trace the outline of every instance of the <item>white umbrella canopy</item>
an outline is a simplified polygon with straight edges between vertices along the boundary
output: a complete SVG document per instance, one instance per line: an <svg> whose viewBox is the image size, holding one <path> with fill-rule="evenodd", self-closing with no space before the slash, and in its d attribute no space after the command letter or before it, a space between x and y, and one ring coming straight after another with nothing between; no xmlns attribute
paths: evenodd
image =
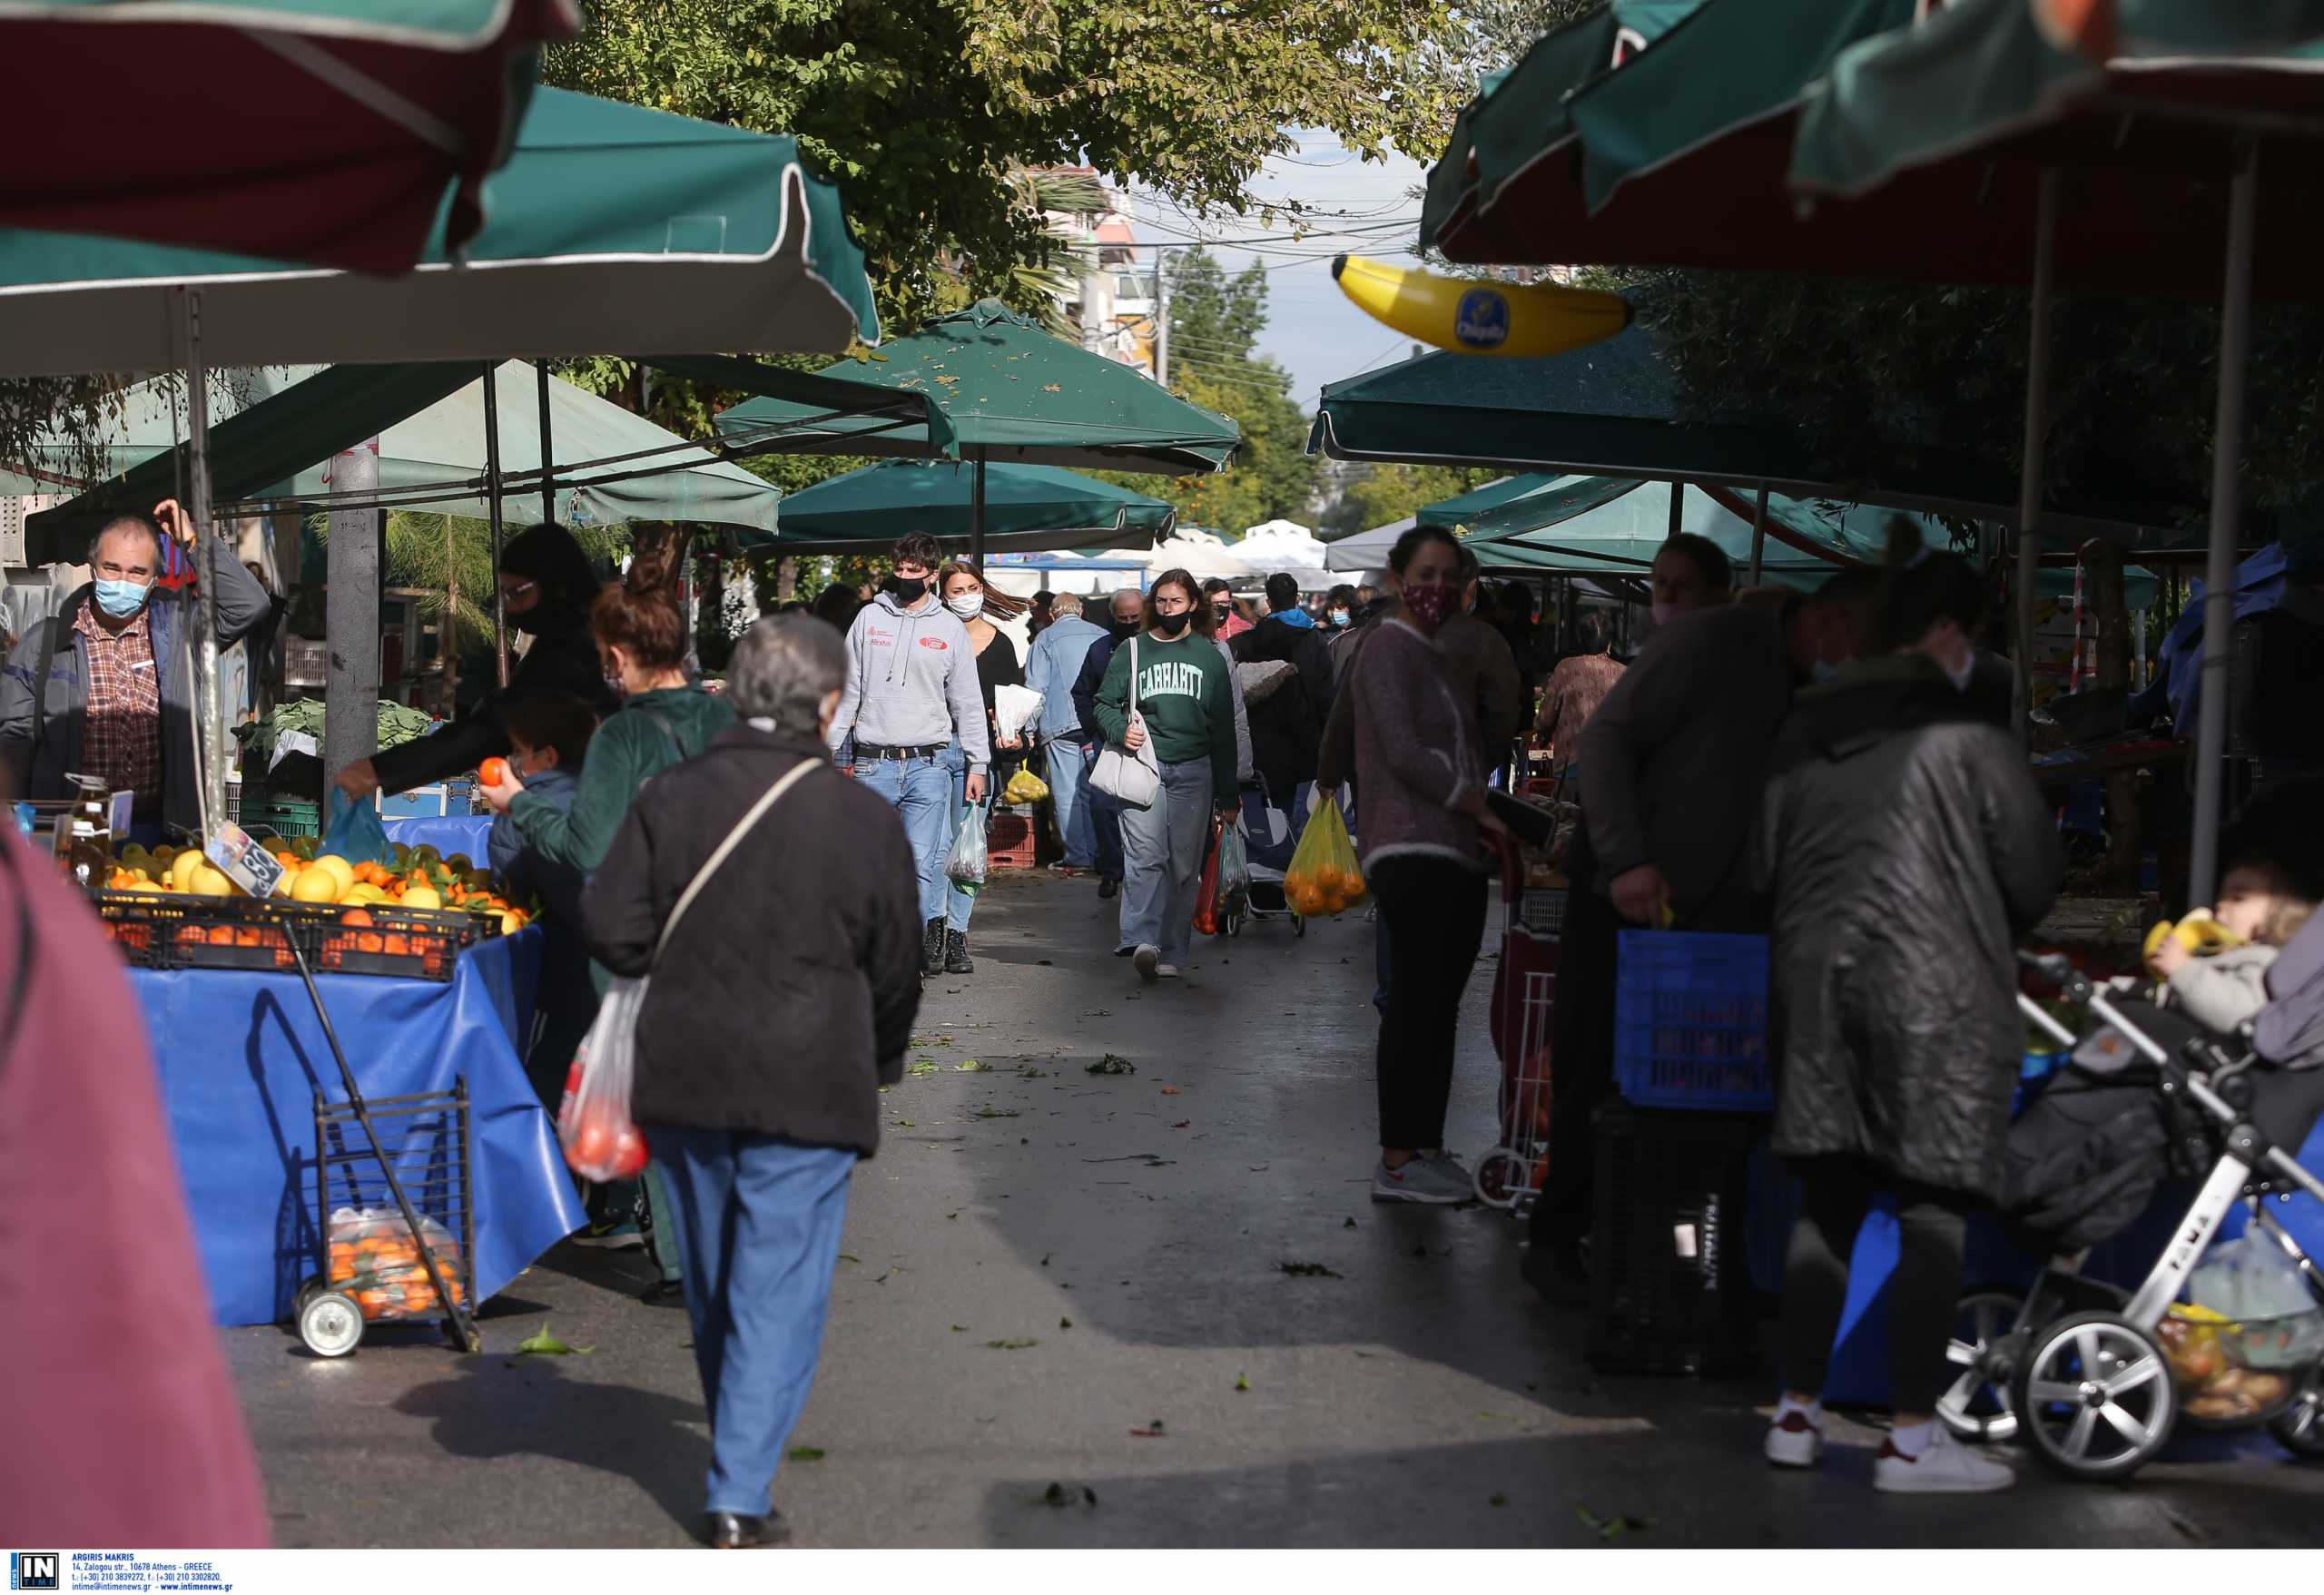
<svg viewBox="0 0 2324 1595"><path fill-rule="evenodd" d="M1256 581L1276 573L1291 574L1305 592L1324 591L1336 583L1329 556L1333 546L1315 538L1306 527L1286 520L1274 520L1251 528L1232 548L1236 557Z"/></svg>
<svg viewBox="0 0 2324 1595"><path fill-rule="evenodd" d="M1325 545L1325 569L1335 573L1358 574L1386 569L1388 555L1397 539L1416 524L1416 517L1407 517Z"/></svg>

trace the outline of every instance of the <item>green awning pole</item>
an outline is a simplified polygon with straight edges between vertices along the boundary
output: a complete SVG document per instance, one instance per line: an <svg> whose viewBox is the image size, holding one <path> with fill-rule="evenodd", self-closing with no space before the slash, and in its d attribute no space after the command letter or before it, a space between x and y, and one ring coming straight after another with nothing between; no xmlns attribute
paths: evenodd
<svg viewBox="0 0 2324 1595"><path fill-rule="evenodd" d="M537 381L540 484L543 525L556 522L554 491L551 401L549 362L545 359L536 362Z"/></svg>
<svg viewBox="0 0 2324 1595"><path fill-rule="evenodd" d="M2240 142L2230 198L2221 318L2211 499L2211 530L2206 564L2202 656L2200 674L2195 802L2188 903L2208 905L2212 900L2218 870L2220 825L2223 817L2226 740L2240 506L2238 482L2242 442L2245 377L2248 356L2256 194L2257 141L2248 137Z"/></svg>
<svg viewBox="0 0 2324 1595"><path fill-rule="evenodd" d="M487 458L487 491L494 591L493 608L497 685L506 688L509 676L505 602L500 585L503 537L502 485L497 397L497 366L489 361L483 366L483 399Z"/></svg>
<svg viewBox="0 0 2324 1595"><path fill-rule="evenodd" d="M1760 585L1762 578L1763 555L1766 532L1768 490L1768 485L1763 481L1758 489L1754 517L1748 581L1748 585L1755 587Z"/></svg>
<svg viewBox="0 0 2324 1595"><path fill-rule="evenodd" d="M1677 478L1670 482L1670 491L1667 532L1666 537L1673 539L1679 535L1682 528L1684 484Z"/></svg>
<svg viewBox="0 0 2324 1595"><path fill-rule="evenodd" d="M2039 547L2038 519L2042 499L2052 339L2051 330L2057 221L2057 170L2045 167L2040 177L2037 202L2035 251L2030 304L2027 389L2019 509L2016 586L2018 704L2018 725L2030 735Z"/></svg>

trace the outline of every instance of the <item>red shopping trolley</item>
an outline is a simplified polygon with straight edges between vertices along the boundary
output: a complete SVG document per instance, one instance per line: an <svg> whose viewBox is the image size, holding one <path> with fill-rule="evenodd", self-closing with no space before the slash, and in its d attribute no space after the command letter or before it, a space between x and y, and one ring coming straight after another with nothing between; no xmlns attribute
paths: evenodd
<svg viewBox="0 0 2324 1595"><path fill-rule="evenodd" d="M1521 1214L1541 1189L1547 1168L1551 1090L1551 1029L1559 946L1565 900L1563 887L1528 887L1525 851L1512 837L1495 837L1502 874L1503 931L1491 1004L1490 1030L1503 1069L1499 1101L1500 1142L1476 1163L1474 1183L1479 1199L1489 1205Z"/></svg>

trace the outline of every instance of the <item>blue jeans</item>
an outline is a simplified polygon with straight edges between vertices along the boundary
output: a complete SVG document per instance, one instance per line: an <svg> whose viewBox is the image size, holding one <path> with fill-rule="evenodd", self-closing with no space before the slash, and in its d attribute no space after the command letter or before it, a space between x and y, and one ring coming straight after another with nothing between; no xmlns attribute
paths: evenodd
<svg viewBox="0 0 2324 1595"><path fill-rule="evenodd" d="M1120 824L1125 861L1120 922L1122 945L1157 945L1162 963L1183 966L1190 945L1193 912L1208 848L1210 822L1217 807L1210 761L1205 758L1183 763L1160 764L1161 789L1154 803L1145 808L1121 807Z"/></svg>
<svg viewBox="0 0 2324 1595"><path fill-rule="evenodd" d="M920 917L922 921L944 917L951 885L943 873L943 861L957 826L954 778L942 753L931 758L858 760L852 768L858 782L897 808L911 844L920 882Z"/></svg>
<svg viewBox="0 0 2324 1595"><path fill-rule="evenodd" d="M1118 799L1085 781L1083 795L1092 837L1097 872L1102 879L1120 882L1125 873L1120 817L1123 810ZM1094 753L1090 764L1094 768Z"/></svg>
<svg viewBox="0 0 2324 1595"><path fill-rule="evenodd" d="M951 776L946 837L941 856L948 860L967 812L965 787L968 768L964 751L956 741L946 752L945 759ZM945 876L945 915L949 930L965 933L969 926L977 896Z"/></svg>
<svg viewBox="0 0 2324 1595"><path fill-rule="evenodd" d="M1090 800L1092 793L1086 783L1091 755L1087 745L1079 742L1060 738L1046 743L1048 779L1067 867L1088 870L1098 862L1098 848Z"/></svg>
<svg viewBox="0 0 2324 1595"><path fill-rule="evenodd" d="M852 1150L804 1146L765 1135L653 1126L646 1132L675 1197L677 1236L684 1255L685 1299L712 1433L713 1451L705 1510L758 1516L769 1511L773 1480L814 1378L856 1155Z"/></svg>

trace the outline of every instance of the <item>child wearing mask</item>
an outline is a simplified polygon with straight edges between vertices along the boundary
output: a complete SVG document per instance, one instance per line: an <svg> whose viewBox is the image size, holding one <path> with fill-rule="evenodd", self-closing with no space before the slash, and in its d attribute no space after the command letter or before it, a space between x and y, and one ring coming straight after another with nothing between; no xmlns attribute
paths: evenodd
<svg viewBox="0 0 2324 1595"><path fill-rule="evenodd" d="M552 1114L558 1106L570 1061L596 1013L597 1002L581 931L580 892L587 876L578 866L550 861L530 846L509 815L502 812L493 822L487 840L488 864L504 881L511 902L538 901L546 939L535 1039L527 1057L527 1075ZM569 813L577 787L577 775L598 721L592 704L571 694L545 693L523 696L509 704L506 716L513 774L558 811Z"/></svg>
<svg viewBox="0 0 2324 1595"><path fill-rule="evenodd" d="M2193 909L2175 932L2168 924L2148 958L2149 970L2167 985L2167 1001L2211 1030L2230 1034L2255 1017L2268 1000L2264 978L2283 947L2307 923L2318 904L2299 891L2283 862L2260 847L2246 848L2230 864L2211 910ZM2203 921L2226 935L2226 944L2204 957L2191 945L2204 939L2184 932Z"/></svg>

